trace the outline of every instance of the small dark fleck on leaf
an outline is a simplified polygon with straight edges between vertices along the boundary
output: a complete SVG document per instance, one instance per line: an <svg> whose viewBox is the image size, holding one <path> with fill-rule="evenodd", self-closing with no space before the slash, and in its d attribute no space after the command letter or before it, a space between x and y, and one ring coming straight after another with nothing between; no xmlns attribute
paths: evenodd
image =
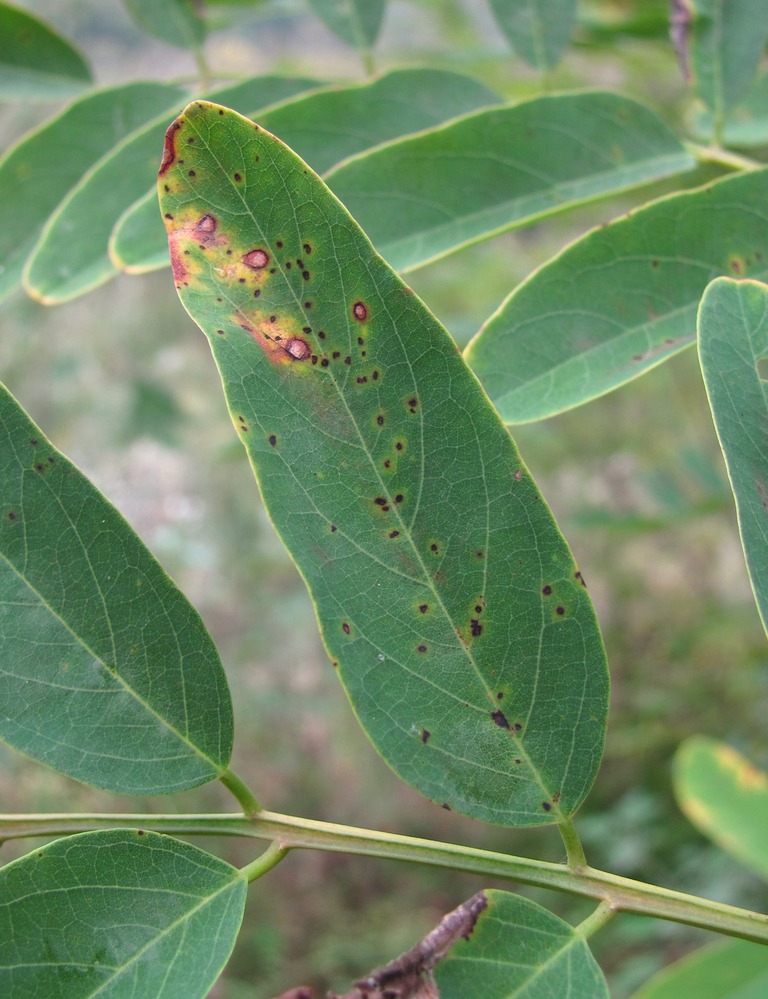
<svg viewBox="0 0 768 999"><path fill-rule="evenodd" d="M311 309L313 304L311 300L309 300L304 302L304 305L305 309Z"/></svg>
<svg viewBox="0 0 768 999"><path fill-rule="evenodd" d="M308 335L312 333L312 328L307 326L306 326L304 327L303 328L303 332Z"/></svg>
<svg viewBox="0 0 768 999"><path fill-rule="evenodd" d="M373 500L375 504L381 506L385 506L387 502L385 498L381 497L377 497Z"/></svg>
<svg viewBox="0 0 768 999"><path fill-rule="evenodd" d="M334 533L337 531L337 527L335 524L331 524L330 528L332 533Z"/></svg>
<svg viewBox="0 0 768 999"><path fill-rule="evenodd" d="M272 434L273 435L270 435L268 439L271 446L276 446L277 440L277 439L276 435Z"/></svg>
<svg viewBox="0 0 768 999"><path fill-rule="evenodd" d="M452 811L451 806L447 803L442 803L441 807L448 811Z"/></svg>
<svg viewBox="0 0 768 999"><path fill-rule="evenodd" d="M504 697L504 693L503 691L499 691L496 696L498 700L502 700Z"/></svg>
<svg viewBox="0 0 768 999"><path fill-rule="evenodd" d="M261 293L260 289L256 289L253 293L253 297L258 298L260 297Z"/></svg>
<svg viewBox="0 0 768 999"><path fill-rule="evenodd" d="M39 440L37 439L30 439L29 443L33 446L37 446L39 442Z"/></svg>
<svg viewBox="0 0 768 999"><path fill-rule="evenodd" d="M428 609L429 609L428 604L423 604L419 605L419 611L423 614L427 613Z"/></svg>
<svg viewBox="0 0 768 999"><path fill-rule="evenodd" d="M427 743L431 735L430 731L426 729L423 729L421 735L421 740L425 745Z"/></svg>
<svg viewBox="0 0 768 999"><path fill-rule="evenodd" d="M321 339L325 339L326 335L325 331L321 330L318 333L318 337Z"/></svg>
<svg viewBox="0 0 768 999"><path fill-rule="evenodd" d="M477 619L471 619L470 623L470 627L471 633L473 637L477 637L481 635L483 630L483 626L479 622Z"/></svg>
<svg viewBox="0 0 768 999"><path fill-rule="evenodd" d="M548 584L542 588L542 594L545 595L551 595L552 591L552 586Z"/></svg>
<svg viewBox="0 0 768 999"><path fill-rule="evenodd" d="M399 536L400 532L397 530L392 530L389 534L389 539L393 539Z"/></svg>
<svg viewBox="0 0 768 999"><path fill-rule="evenodd" d="M560 605L556 607L556 611L557 615L562 616L565 614L565 608L561 605Z"/></svg>
<svg viewBox="0 0 768 999"><path fill-rule="evenodd" d="M417 646L417 651L422 654L427 652L427 646L423 643Z"/></svg>
<svg viewBox="0 0 768 999"><path fill-rule="evenodd" d="M310 244L305 242L303 245L303 249L306 254L308 255L312 253L312 248Z"/></svg>
<svg viewBox="0 0 768 999"><path fill-rule="evenodd" d="M383 425L385 421L385 417L381 414L379 414L376 418L376 422L379 426L383 426Z"/></svg>
<svg viewBox="0 0 768 999"><path fill-rule="evenodd" d="M551 811L552 806L550 802L546 801L542 802L542 808L547 812Z"/></svg>
<svg viewBox="0 0 768 999"><path fill-rule="evenodd" d="M342 630L343 630L345 634L349 635L350 633L350 626L348 623L344 622L342 625Z"/></svg>
<svg viewBox="0 0 768 999"><path fill-rule="evenodd" d="M476 604L474 610L475 608L475 611L478 615L482 613L483 609L482 605L480 604Z"/></svg>
<svg viewBox="0 0 768 999"><path fill-rule="evenodd" d="M307 269L302 271L302 276L305 281L309 281L310 279L310 273Z"/></svg>
<svg viewBox="0 0 768 999"><path fill-rule="evenodd" d="M277 240L276 243L276 247L280 249L282 249L285 243L281 240Z"/></svg>
<svg viewBox="0 0 768 999"><path fill-rule="evenodd" d="M404 447L404 443L401 441L397 441L395 444L395 449L399 451L402 451Z"/></svg>
<svg viewBox="0 0 768 999"><path fill-rule="evenodd" d="M484 553L480 550L479 550L475 552L476 557L479 559L483 559L484 557Z"/></svg>
<svg viewBox="0 0 768 999"><path fill-rule="evenodd" d="M522 725L518 722L513 725L514 731L518 732L522 730Z"/></svg>
<svg viewBox="0 0 768 999"><path fill-rule="evenodd" d="M491 713L491 717L496 725L505 729L509 730L510 727L507 718L501 710L496 711Z"/></svg>
<svg viewBox="0 0 768 999"><path fill-rule="evenodd" d="M196 175L196 171L194 170L189 170L188 172L188 176L193 177L197 176Z"/></svg>
<svg viewBox="0 0 768 999"><path fill-rule="evenodd" d="M356 301L353 306L352 311L354 318L360 321L365 321L367 317L368 313L367 307L365 305L362 301Z"/></svg>
<svg viewBox="0 0 768 999"><path fill-rule="evenodd" d="M242 180L242 176L239 172L235 172L234 175L234 179L236 182L240 182Z"/></svg>
<svg viewBox="0 0 768 999"><path fill-rule="evenodd" d="M12 522L16 520L16 513L12 511L11 510L8 514L8 520Z"/></svg>
<svg viewBox="0 0 768 999"><path fill-rule="evenodd" d="M328 367L330 363L327 357L324 357L320 362L322 367Z"/></svg>

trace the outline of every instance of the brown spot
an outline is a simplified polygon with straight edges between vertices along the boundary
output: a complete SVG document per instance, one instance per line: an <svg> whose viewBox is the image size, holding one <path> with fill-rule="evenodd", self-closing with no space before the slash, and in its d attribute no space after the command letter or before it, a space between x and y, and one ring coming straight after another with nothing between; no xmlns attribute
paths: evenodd
<svg viewBox="0 0 768 999"><path fill-rule="evenodd" d="M552 805L549 801L545 801L543 802L542 803L542 808L547 812L551 811Z"/></svg>
<svg viewBox="0 0 768 999"><path fill-rule="evenodd" d="M390 539L393 539L399 536L400 532L397 530L392 530L388 535Z"/></svg>
<svg viewBox="0 0 768 999"><path fill-rule="evenodd" d="M581 572L577 570L574 574L574 578L579 581L584 588L588 587Z"/></svg>
<svg viewBox="0 0 768 999"><path fill-rule="evenodd" d="M426 645L422 643L417 646L417 651L422 654L427 652L427 647Z"/></svg>
<svg viewBox="0 0 768 999"><path fill-rule="evenodd" d="M275 447L277 442L277 438L275 434L271 434L268 439L271 446Z"/></svg>
<svg viewBox="0 0 768 999"><path fill-rule="evenodd" d="M303 245L304 252L308 255L312 253L312 248L310 244L305 242Z"/></svg>
<svg viewBox="0 0 768 999"><path fill-rule="evenodd" d="M242 179L242 176L239 172L235 172L233 176L234 176L234 180L239 183Z"/></svg>
<svg viewBox="0 0 768 999"><path fill-rule="evenodd" d="M242 258L243 263L252 269L259 270L266 267L270 259L268 254L263 248L256 248L245 254Z"/></svg>
<svg viewBox="0 0 768 999"><path fill-rule="evenodd" d="M424 744L426 744L431 736L431 732L426 729L422 729L421 735L421 739Z"/></svg>
<svg viewBox="0 0 768 999"><path fill-rule="evenodd" d="M362 301L356 301L353 306L352 311L354 318L361 322L366 320L368 313L367 307L365 305Z"/></svg>
<svg viewBox="0 0 768 999"><path fill-rule="evenodd" d="M349 635L350 633L350 626L347 622L343 622L345 623L342 623L342 630L343 630L345 634Z"/></svg>
<svg viewBox="0 0 768 999"><path fill-rule="evenodd" d="M286 343L285 350L290 356L296 360L305 360L310 356L311 350L306 341L297 337L293 337Z"/></svg>
<svg viewBox="0 0 768 999"><path fill-rule="evenodd" d="M7 516L8 516L8 520L12 522L16 520L16 513L12 511L10 511Z"/></svg>
<svg viewBox="0 0 768 999"><path fill-rule="evenodd" d="M565 613L565 608L561 605L560 605L556 607L556 614L559 616L563 616Z"/></svg>
<svg viewBox="0 0 768 999"><path fill-rule="evenodd" d="M509 730L510 726L508 721L505 715L500 709L491 713L491 717L496 725L505 729Z"/></svg>
<svg viewBox="0 0 768 999"><path fill-rule="evenodd" d="M552 586L548 584L542 588L542 594L546 596L551 595L552 591Z"/></svg>
<svg viewBox="0 0 768 999"><path fill-rule="evenodd" d="M473 637L477 637L481 635L483 630L483 626L479 622L477 619L471 619L470 624L470 630Z"/></svg>
<svg viewBox="0 0 768 999"><path fill-rule="evenodd" d="M180 120L178 119L168 127L165 134L163 154L159 171L160 176L165 174L175 160L176 156L175 142L176 132L180 129L181 125Z"/></svg>
<svg viewBox="0 0 768 999"><path fill-rule="evenodd" d="M552 798L553 803L556 804L559 802L560 798L560 793L561 792L557 791L553 793Z"/></svg>
<svg viewBox="0 0 768 999"><path fill-rule="evenodd" d="M504 697L504 693L503 691L499 691L496 696L498 700L502 700Z"/></svg>
<svg viewBox="0 0 768 999"><path fill-rule="evenodd" d="M424 603L424 604L419 605L419 609L420 613L425 614L427 613L428 609L429 609L428 604Z"/></svg>

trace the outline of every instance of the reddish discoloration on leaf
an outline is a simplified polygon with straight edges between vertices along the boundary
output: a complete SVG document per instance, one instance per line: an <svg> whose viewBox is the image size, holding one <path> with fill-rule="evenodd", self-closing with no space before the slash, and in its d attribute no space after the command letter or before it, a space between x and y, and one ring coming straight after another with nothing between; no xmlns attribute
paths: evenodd
<svg viewBox="0 0 768 999"><path fill-rule="evenodd" d="M368 313L367 308L363 302L359 301L354 303L352 311L355 318L361 322L366 320Z"/></svg>
<svg viewBox="0 0 768 999"><path fill-rule="evenodd" d="M176 134L181 127L181 119L176 119L167 129L165 135L163 154L161 164L159 171L159 176L163 176L174 162L176 158L175 140Z"/></svg>
<svg viewBox="0 0 768 999"><path fill-rule="evenodd" d="M192 218L166 217L171 263L176 286L187 284L193 267L192 261L188 259L192 246L204 251L225 246L227 242L226 238L218 233L218 220L211 213Z"/></svg>
<svg viewBox="0 0 768 999"><path fill-rule="evenodd" d="M243 255L242 260L249 268L256 270L260 270L266 267L269 262L270 258L267 252L261 248L256 248Z"/></svg>

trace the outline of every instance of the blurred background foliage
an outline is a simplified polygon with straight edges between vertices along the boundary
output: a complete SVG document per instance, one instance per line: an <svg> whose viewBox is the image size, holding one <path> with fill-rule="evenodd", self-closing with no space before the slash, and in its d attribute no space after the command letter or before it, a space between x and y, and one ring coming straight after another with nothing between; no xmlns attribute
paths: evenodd
<svg viewBox="0 0 768 999"><path fill-rule="evenodd" d="M446 813L398 782L360 733L323 651L304 586L269 525L241 447L234 437L205 340L180 308L168 271L140 277L121 277L81 299L51 310L19 295L0 309L0 359L4 380L56 445L77 462L126 516L201 613L220 649L233 692L236 722L234 766L269 809L558 860L564 855L556 830L498 830ZM614 394L554 419L513 429L515 438L573 548L597 605L612 671L612 709L604 767L577 821L591 864L614 872L764 911L765 888L695 831L674 805L670 779L671 754L686 736L703 732L726 740L760 765L768 765L764 715L768 685L765 641L744 568L730 495L695 356L688 351ZM244 927L231 962L212 994L219 999L265 999L299 982L337 989L411 945L449 909L486 883L465 875L327 854L296 853L250 891ZM638 97L682 133L693 108L669 41L664 0L596 0L580 4L575 40L546 83L552 90L600 86ZM666 190L658 185L502 236L414 272L408 280L462 346L519 280L581 233ZM480 0L390 0L374 56L376 70L413 65L441 66L474 75L513 101L540 92L541 77L512 54ZM209 65L225 74L279 72L336 80L363 79L360 56L333 36L301 0L209 6L214 30L205 45ZM144 78L195 78L192 55L139 32L120 0L25 0L24 8L48 21L87 55L99 85ZM126 800L87 789L3 749L0 788L2 811L235 811L234 803L218 784L169 799ZM652 972L708 937L688 928L624 915L592 941L616 997L626 996ZM3 147L57 107L0 105ZM587 914L591 904L530 889L522 889L573 922ZM253 842L201 843L237 865L253 859ZM30 848L20 841L2 845L5 862ZM711 176L703 168L685 179L692 186Z"/></svg>

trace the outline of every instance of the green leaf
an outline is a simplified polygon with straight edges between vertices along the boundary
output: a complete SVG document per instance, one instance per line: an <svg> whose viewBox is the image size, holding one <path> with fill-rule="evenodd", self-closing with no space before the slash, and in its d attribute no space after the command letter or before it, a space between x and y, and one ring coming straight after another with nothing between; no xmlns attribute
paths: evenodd
<svg viewBox="0 0 768 999"><path fill-rule="evenodd" d="M699 355L710 406L735 499L741 540L756 601L764 626L768 630L768 479L768 376L764 368L768 360L768 286L754 281L735 282L721 277L708 287L701 302L698 319Z"/></svg>
<svg viewBox="0 0 768 999"><path fill-rule="evenodd" d="M148 34L174 46L190 49L197 49L204 43L206 32L205 24L193 0L163 0L162 4L154 0L123 0L125 6L139 27Z"/></svg>
<svg viewBox="0 0 768 999"><path fill-rule="evenodd" d="M126 794L160 794L195 786L219 776L228 763L232 739L231 703L219 656L199 617L116 510L76 468L50 444L4 387L0 396L0 481L4 485L0 524L0 674L3 692L0 738L30 756L84 783Z"/></svg>
<svg viewBox="0 0 768 999"><path fill-rule="evenodd" d="M398 270L409 270L485 238L584 203L689 169L695 161L665 124L645 106L610 93L588 92L543 97L498 109L484 110L352 159L327 175L328 184L363 226L379 252Z"/></svg>
<svg viewBox="0 0 768 999"><path fill-rule="evenodd" d="M698 303L708 282L720 274L763 276L768 274L768 220L759 208L768 196L768 171L762 170L725 179L699 189L662 198L584 236L538 270L510 294L469 345L464 353L506 423L521 423L542 419L596 398L641 375L694 342Z"/></svg>
<svg viewBox="0 0 768 999"><path fill-rule="evenodd" d="M119 142L161 111L182 100L183 91L179 87L157 84L135 83L93 93L77 101L36 130L22 138L0 161L0 202L3 206L3 223L0 227L0 301L4 300L18 288L24 264L38 239L47 218L72 189L88 169Z"/></svg>
<svg viewBox="0 0 768 999"><path fill-rule="evenodd" d="M509 999L513 996L529 999L608 999L607 984L585 941L573 927L538 904L505 891L489 890L484 893L489 905L479 916L468 939L460 940L437 966L435 976L442 999L462 999L482 995L483 999Z"/></svg>
<svg viewBox="0 0 768 999"><path fill-rule="evenodd" d="M768 879L768 855L765 848L765 832L768 822L768 775L726 744L704 736L688 738L678 750L674 763L674 787L679 806L694 825L722 848L755 871L764 879Z"/></svg>
<svg viewBox="0 0 768 999"><path fill-rule="evenodd" d="M500 98L481 84L466 76L446 71L426 69L407 69L394 71L363 85L327 88L278 105L259 115L260 124L276 134L302 156L318 173L322 173L345 158L386 140L425 128L475 108L499 102ZM170 264L167 239L158 214L156 193L151 194L129 208L119 220L112 235L110 253L116 266L136 274Z"/></svg>
<svg viewBox="0 0 768 999"><path fill-rule="evenodd" d="M385 7L385 0L308 0L310 7L320 20L338 37L347 44L359 49L369 49L374 45L380 30Z"/></svg>
<svg viewBox="0 0 768 999"><path fill-rule="evenodd" d="M728 147L737 148L759 148L768 145L768 74L760 78L744 100L732 108L725 118L722 131L722 143ZM701 141L709 141L715 128L713 112L701 107L694 116L691 123L692 134Z"/></svg>
<svg viewBox="0 0 768 999"><path fill-rule="evenodd" d="M50 217L27 263L23 278L28 293L46 304L58 304L76 297L104 283L118 272L108 253L111 230L126 208L142 197L155 185L157 149L169 116L176 113L179 101L175 99L173 105L164 104L164 112L149 119L146 115L141 125L112 147L88 169ZM224 99L238 107L253 108L262 99L266 105L314 85L314 81L301 78L259 77L215 91L217 99Z"/></svg>
<svg viewBox="0 0 768 999"><path fill-rule="evenodd" d="M169 128L160 179L160 201L168 229L175 279L183 304L210 339L234 424L251 459L268 511L314 596L323 638L362 724L383 756L404 779L441 804L501 824L542 824L572 813L591 786L602 751L608 693L604 654L590 601L567 547L510 439L443 328L375 252L356 224L308 167L272 135L225 108L197 101Z"/></svg>
<svg viewBox="0 0 768 999"><path fill-rule="evenodd" d="M91 82L91 73L81 54L68 42L43 22L24 11L5 3L0 3L0 37L2 41L0 48L0 100L60 100L78 93Z"/></svg>
<svg viewBox="0 0 768 999"><path fill-rule="evenodd" d="M727 940L697 950L659 972L635 994L631 999L681 999L686 996L698 999L761 999L768 994L768 946L741 940Z"/></svg>
<svg viewBox="0 0 768 999"><path fill-rule="evenodd" d="M715 121L715 139L723 115L747 92L753 80L768 40L768 0L745 0L735 3L730 0L695 0L690 36L690 64L697 94L713 112Z"/></svg>
<svg viewBox="0 0 768 999"><path fill-rule="evenodd" d="M549 69L557 63L568 45L576 16L576 0L490 0L490 5L497 23L517 55L536 68L543 71Z"/></svg>
<svg viewBox="0 0 768 999"><path fill-rule="evenodd" d="M110 999L204 999L231 953L242 919L247 885L244 876L234 867L194 846L156 833L115 829L82 834L55 841L0 869L0 993L7 999L81 999L98 996Z"/></svg>

